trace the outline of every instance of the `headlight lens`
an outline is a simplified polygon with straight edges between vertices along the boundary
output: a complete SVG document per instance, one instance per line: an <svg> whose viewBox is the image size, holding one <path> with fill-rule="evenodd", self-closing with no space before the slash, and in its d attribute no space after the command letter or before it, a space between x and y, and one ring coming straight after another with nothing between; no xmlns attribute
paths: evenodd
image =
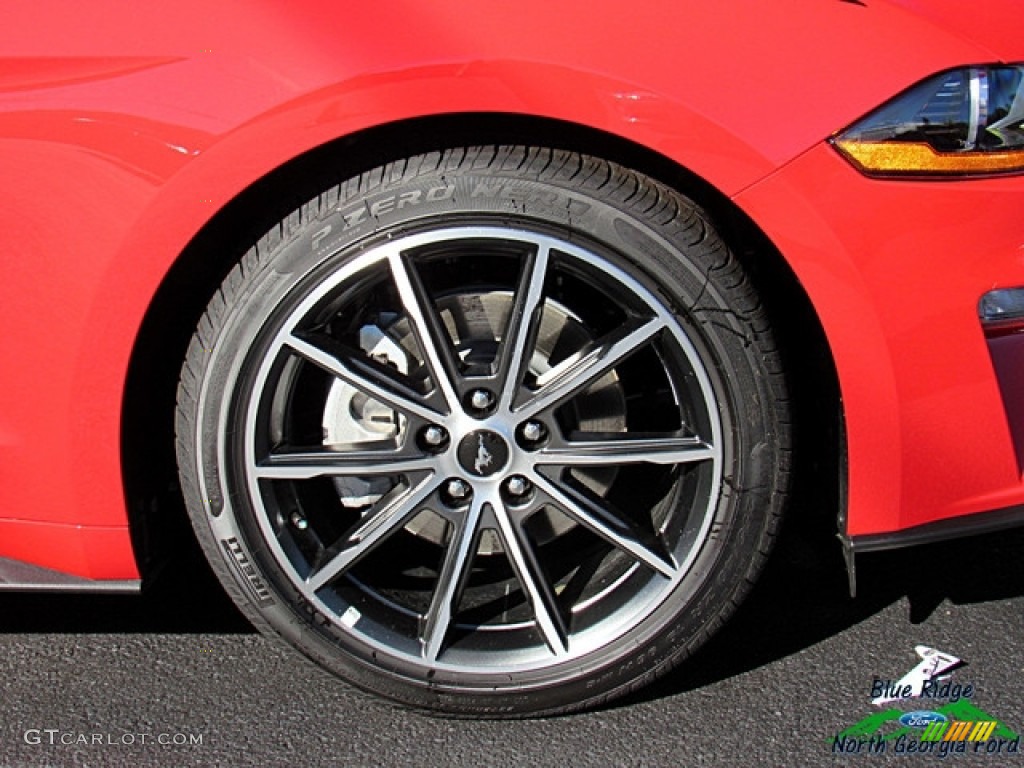
<svg viewBox="0 0 1024 768"><path fill-rule="evenodd" d="M1024 65L962 68L939 74L913 87L833 138L833 143L847 159L866 174L882 176L919 175L970 175L1024 172Z"/></svg>

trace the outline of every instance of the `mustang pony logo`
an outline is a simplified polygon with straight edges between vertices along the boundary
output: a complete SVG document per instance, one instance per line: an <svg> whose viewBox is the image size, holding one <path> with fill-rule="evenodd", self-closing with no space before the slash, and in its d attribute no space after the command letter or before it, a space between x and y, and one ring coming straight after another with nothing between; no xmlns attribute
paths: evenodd
<svg viewBox="0 0 1024 768"><path fill-rule="evenodd" d="M474 464L474 469L476 473L482 475L485 469L493 463L493 454L488 450L484 444L484 435L478 435L478 448Z"/></svg>

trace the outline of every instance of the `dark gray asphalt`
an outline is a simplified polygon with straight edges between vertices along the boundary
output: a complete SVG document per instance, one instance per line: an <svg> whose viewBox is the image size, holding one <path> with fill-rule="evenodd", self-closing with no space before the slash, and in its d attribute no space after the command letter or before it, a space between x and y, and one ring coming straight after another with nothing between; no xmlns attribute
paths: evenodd
<svg viewBox="0 0 1024 768"><path fill-rule="evenodd" d="M773 561L759 588L728 627L688 665L640 696L599 712L543 721L451 722L398 711L353 691L290 652L252 633L199 565L182 566L143 597L0 595L0 765L7 766L577 766L744 766L893 765L1024 766L1024 756L953 755L949 758L831 754L831 736L873 711L868 694L873 676L898 678L916 662L912 647L922 642L964 657L970 664L955 677L976 687L974 703L1019 731L1024 731L1024 531L865 557L859 560L861 597L849 601L837 558L806 558L799 543L789 543ZM200 740L197 744L159 745L157 739Z"/></svg>

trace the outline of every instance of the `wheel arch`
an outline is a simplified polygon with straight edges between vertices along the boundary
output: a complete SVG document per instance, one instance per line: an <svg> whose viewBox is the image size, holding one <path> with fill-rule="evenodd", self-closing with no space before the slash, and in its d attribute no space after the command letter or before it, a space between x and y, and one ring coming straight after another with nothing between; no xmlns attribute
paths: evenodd
<svg viewBox="0 0 1024 768"><path fill-rule="evenodd" d="M327 185L408 155L472 145L511 144L540 145L593 155L633 168L681 192L700 205L749 273L777 331L792 396L795 437L794 509L838 510L841 469L841 411L838 382L827 339L810 298L781 253L755 223L712 184L665 155L630 140L585 125L548 118L508 114L464 113L410 119L366 129L305 152L249 185L207 220L170 266L149 303L132 350L122 403L121 450L122 475L132 542L142 575L150 574L175 547L193 540L177 484L174 454L174 403L180 364L205 307L238 259L264 232ZM834 532L834 516L821 514L812 525L827 525Z"/></svg>

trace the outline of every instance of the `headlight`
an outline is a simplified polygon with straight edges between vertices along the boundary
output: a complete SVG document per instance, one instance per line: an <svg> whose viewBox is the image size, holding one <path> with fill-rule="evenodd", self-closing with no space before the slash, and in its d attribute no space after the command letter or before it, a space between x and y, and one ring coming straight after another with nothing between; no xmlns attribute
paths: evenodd
<svg viewBox="0 0 1024 768"><path fill-rule="evenodd" d="M933 175L958 176L1024 172L1024 65L961 68L937 75L913 87L833 138L833 143L847 159L865 174L883 176L908 175Z"/></svg>

